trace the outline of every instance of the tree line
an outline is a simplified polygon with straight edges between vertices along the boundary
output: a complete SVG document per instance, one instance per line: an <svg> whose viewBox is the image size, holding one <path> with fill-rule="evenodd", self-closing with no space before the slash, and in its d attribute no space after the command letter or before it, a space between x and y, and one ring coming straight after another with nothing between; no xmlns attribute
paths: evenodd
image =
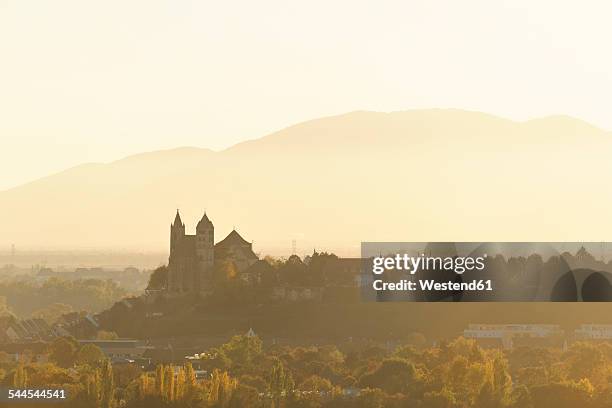
<svg viewBox="0 0 612 408"><path fill-rule="evenodd" d="M97 312L108 308L127 295L126 290L122 288L115 282L111 280L87 279L70 280L52 277L41 283L19 279L7 280L0 283L0 313L12 313L21 317L31 316L44 318L50 323L62 314L72 311L86 310L90 312Z"/></svg>
<svg viewBox="0 0 612 408"><path fill-rule="evenodd" d="M292 347L273 345L264 348L261 340L256 335L235 336L226 343L207 350L183 364L161 364L150 370L143 370L133 364L112 365L98 348L90 344L81 347L71 338L58 339L48 347L49 362L13 361L0 354L0 385L19 388L54 387L66 389L69 399L63 406L100 408L211 407L339 408L350 407L373 408L391 407L456 408L532 408L609 407L612 403L612 343L577 342L566 348L540 347L520 347L513 350L484 349L471 339L459 338L430 346L417 336L392 350L381 344L369 343L342 351L334 345Z"/></svg>

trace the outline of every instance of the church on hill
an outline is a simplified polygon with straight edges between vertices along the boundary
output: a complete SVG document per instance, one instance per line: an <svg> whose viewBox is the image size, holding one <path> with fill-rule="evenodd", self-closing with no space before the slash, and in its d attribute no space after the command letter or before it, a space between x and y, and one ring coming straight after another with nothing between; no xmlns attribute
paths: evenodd
<svg viewBox="0 0 612 408"><path fill-rule="evenodd" d="M247 269L259 259L252 249L252 244L247 241L234 229L227 237L215 244L214 239L214 226L205 213L197 225L195 235L186 235L185 230L185 225L182 221L178 210L170 229L170 255L168 265L168 291L176 293L192 292L197 293L207 293L212 289L213 279L213 272L216 266L222 265L228 261L233 263L239 273Z"/></svg>

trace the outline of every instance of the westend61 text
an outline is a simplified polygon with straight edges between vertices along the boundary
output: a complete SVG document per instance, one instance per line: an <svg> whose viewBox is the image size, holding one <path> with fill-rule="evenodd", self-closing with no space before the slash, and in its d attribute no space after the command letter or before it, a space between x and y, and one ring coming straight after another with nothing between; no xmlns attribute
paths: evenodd
<svg viewBox="0 0 612 408"><path fill-rule="evenodd" d="M401 280L398 282L385 282L381 280L372 281L374 290L381 291L415 291L419 290L424 291L493 291L492 280L475 280L468 282L454 282L450 281L446 282L437 282L433 280L417 280L419 281Z"/></svg>

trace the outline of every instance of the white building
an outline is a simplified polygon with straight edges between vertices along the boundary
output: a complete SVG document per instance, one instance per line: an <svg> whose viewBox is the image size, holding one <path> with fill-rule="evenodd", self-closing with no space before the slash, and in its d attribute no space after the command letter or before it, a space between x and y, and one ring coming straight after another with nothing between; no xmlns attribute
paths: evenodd
<svg viewBox="0 0 612 408"><path fill-rule="evenodd" d="M587 340L591 339L593 340L604 339L612 339L612 325L608 324L582 324L579 328L574 331L575 339L582 339Z"/></svg>
<svg viewBox="0 0 612 408"><path fill-rule="evenodd" d="M511 349L518 338L523 340L530 339L547 339L562 336L564 332L559 325L549 324L471 324L463 331L463 337L479 340L488 340L486 339L498 340L503 348L507 349Z"/></svg>

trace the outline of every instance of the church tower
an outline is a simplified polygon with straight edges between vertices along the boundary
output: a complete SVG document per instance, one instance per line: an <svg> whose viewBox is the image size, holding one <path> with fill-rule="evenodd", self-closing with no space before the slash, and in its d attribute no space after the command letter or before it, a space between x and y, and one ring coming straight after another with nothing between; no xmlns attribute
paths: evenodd
<svg viewBox="0 0 612 408"><path fill-rule="evenodd" d="M185 226L181 219L178 208L176 214L174 221L171 225L170 230L170 250L168 280L168 289L172 291L177 291L182 289L183 282L182 281L183 268L181 256L181 251L182 245L185 235Z"/></svg>
<svg viewBox="0 0 612 408"><path fill-rule="evenodd" d="M197 275L195 280L196 286L196 290L200 292L209 290L212 284L212 280L214 263L214 226L205 213L198 223L196 229L196 255Z"/></svg>
<svg viewBox="0 0 612 408"><path fill-rule="evenodd" d="M180 215L178 208L176 214L174 221L171 225L171 233L170 246L171 244L170 251L172 255L173 250L176 250L180 244L180 240L181 241L185 234L185 225L182 221Z"/></svg>

